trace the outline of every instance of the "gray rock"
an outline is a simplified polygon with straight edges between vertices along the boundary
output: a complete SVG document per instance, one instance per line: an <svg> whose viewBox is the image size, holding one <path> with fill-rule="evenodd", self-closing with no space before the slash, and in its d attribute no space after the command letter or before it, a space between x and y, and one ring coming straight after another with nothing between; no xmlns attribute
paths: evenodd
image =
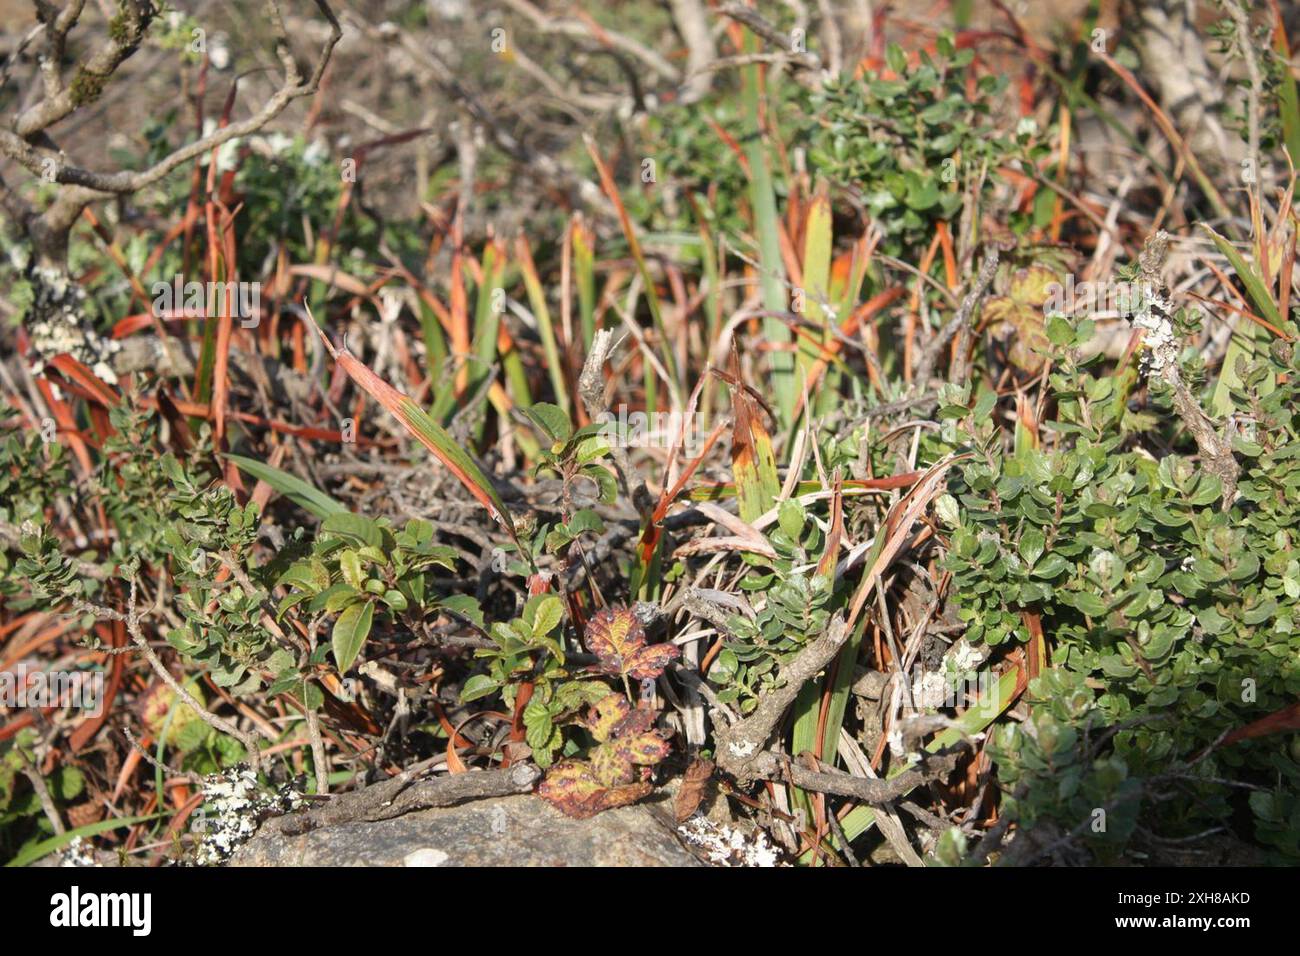
<svg viewBox="0 0 1300 956"><path fill-rule="evenodd" d="M679 842L666 810L643 804L606 811L586 820L571 820L538 797L525 795L472 801L455 807L420 810L385 821L337 824L287 838L266 828L236 852L231 866L692 866L703 865Z"/></svg>

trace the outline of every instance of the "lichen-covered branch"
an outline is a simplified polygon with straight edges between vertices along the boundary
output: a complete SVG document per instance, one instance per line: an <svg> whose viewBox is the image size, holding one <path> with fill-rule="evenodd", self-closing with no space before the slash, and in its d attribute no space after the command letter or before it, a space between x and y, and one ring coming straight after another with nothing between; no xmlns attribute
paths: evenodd
<svg viewBox="0 0 1300 956"><path fill-rule="evenodd" d="M1240 467L1233 455L1230 436L1231 420L1225 421L1223 434L1217 432L1215 423L1205 412L1182 378L1178 358L1180 345L1169 324L1165 287L1161 271L1167 255L1169 235L1161 230L1146 239L1139 261L1143 284L1150 296L1135 319L1135 326L1144 329L1144 338L1151 352L1149 366L1151 373L1171 387L1174 410L1197 444L1203 468L1222 482L1223 489L1222 508L1227 511L1235 498Z"/></svg>
<svg viewBox="0 0 1300 956"><path fill-rule="evenodd" d="M380 783L334 797L317 809L280 818L270 823L281 835L292 836L325 826L358 821L380 821L427 808L452 806L469 800L512 795L531 792L542 772L532 763L517 763L508 768L486 771L474 771L421 780L415 778L427 769L431 761L426 761Z"/></svg>
<svg viewBox="0 0 1300 956"><path fill-rule="evenodd" d="M58 89L19 116L9 129L0 128L0 153L15 160L32 174L62 186L51 205L40 215L30 215L0 186L5 209L28 232L42 265L57 266L66 258L67 234L87 205L106 196L130 194L154 184L180 166L233 139L254 133L275 118L294 100L314 93L343 30L326 0L316 0L316 5L331 26L311 75L305 81L290 51L277 0L267 2L277 52L285 72L281 87L251 117L224 126L176 150L144 170L107 172L85 169L66 162L44 131L96 97L119 65L137 49L155 12L150 3L133 0L122 5L122 12L110 25L110 41L78 68L76 77L65 89L57 78L47 78L46 91ZM64 34L75 22L75 17L63 27Z"/></svg>
<svg viewBox="0 0 1300 956"><path fill-rule="evenodd" d="M781 685L763 695L753 713L737 723L716 729L718 766L744 784L772 775L772 766L764 749L775 733L788 708L792 705L802 686L830 663L847 639L849 631L844 618L836 617L830 623L826 631L780 670Z"/></svg>

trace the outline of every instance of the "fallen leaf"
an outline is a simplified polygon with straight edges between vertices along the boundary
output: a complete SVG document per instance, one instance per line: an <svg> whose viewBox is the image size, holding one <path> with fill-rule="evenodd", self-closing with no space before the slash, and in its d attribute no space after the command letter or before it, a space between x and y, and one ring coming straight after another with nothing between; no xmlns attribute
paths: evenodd
<svg viewBox="0 0 1300 956"><path fill-rule="evenodd" d="M1060 279L1053 270L1045 266L1035 264L1012 274L1006 294L990 297L983 307L984 319L1005 333L1014 330L1015 337L1007 356L1015 366L1026 372L1034 373L1042 370L1045 358L1040 352L1050 344L1044 331L1045 307L1055 283L1059 285Z"/></svg>
<svg viewBox="0 0 1300 956"><path fill-rule="evenodd" d="M590 764L585 761L564 761L549 769L537 793L566 815L576 819L586 819L606 809L629 805L649 794L653 788L646 782L611 788L603 786L596 778Z"/></svg>
<svg viewBox="0 0 1300 956"><path fill-rule="evenodd" d="M683 823L694 814L706 797L715 767L713 761L697 758L688 766L674 804L674 814L677 823Z"/></svg>

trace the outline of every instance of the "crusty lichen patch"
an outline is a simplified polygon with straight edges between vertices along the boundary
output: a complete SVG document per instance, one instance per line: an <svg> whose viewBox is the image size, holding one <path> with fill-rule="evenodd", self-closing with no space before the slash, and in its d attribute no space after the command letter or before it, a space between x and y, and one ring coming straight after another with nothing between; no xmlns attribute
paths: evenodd
<svg viewBox="0 0 1300 956"><path fill-rule="evenodd" d="M236 849L254 835L261 819L268 815L286 813L302 805L302 795L289 786L274 792L262 790L255 774L246 766L239 766L205 777L202 786L204 802L192 828L198 835L195 863L202 866L220 865L228 861Z"/></svg>
<svg viewBox="0 0 1300 956"><path fill-rule="evenodd" d="M85 294L81 287L66 274L56 269L37 266L32 272L33 299L25 321L30 338L34 374L39 374L50 359L59 354L68 354L89 368L101 380L111 385L117 384L118 380L110 359L121 347L121 342L102 338L92 329L84 311Z"/></svg>

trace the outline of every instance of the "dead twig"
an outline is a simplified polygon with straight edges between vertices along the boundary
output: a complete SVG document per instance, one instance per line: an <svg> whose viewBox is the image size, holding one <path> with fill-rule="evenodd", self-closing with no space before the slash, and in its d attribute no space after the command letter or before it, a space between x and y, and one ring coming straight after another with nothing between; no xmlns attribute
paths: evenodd
<svg viewBox="0 0 1300 956"><path fill-rule="evenodd" d="M920 764L888 779L873 779L855 776L835 770L812 770L771 753L764 753L756 763L764 779L784 779L804 790L841 795L872 805L881 805L896 801L928 781L946 777L955 767L961 754L955 750L937 754L923 753Z"/></svg>
<svg viewBox="0 0 1300 956"><path fill-rule="evenodd" d="M953 366L953 381L962 382L969 376L969 363L965 355L969 350L973 314L985 295L996 273L999 261L999 250L991 245L987 250L973 285L963 300L956 314L934 337L926 346L919 361L915 380L917 389L926 390L943 349L954 335L958 335Z"/></svg>
<svg viewBox="0 0 1300 956"><path fill-rule="evenodd" d="M612 348L612 331L603 329L596 332L588 355L579 378L579 392L591 421L607 421L613 417L606 403L603 366ZM611 445L611 453L623 487L644 520L653 510L654 504L644 482L633 468L629 457L620 437L616 436Z"/></svg>
<svg viewBox="0 0 1300 956"><path fill-rule="evenodd" d="M758 37L780 51L790 65L797 69L807 71L816 71L821 69L821 59L815 54L807 51L794 49L793 37L782 32L763 17L753 8L739 4L730 4L718 9L718 13L745 25Z"/></svg>
<svg viewBox="0 0 1300 956"><path fill-rule="evenodd" d="M763 695L753 713L737 723L716 729L718 766L745 786L757 779L769 777L775 772L774 762L777 758L763 749L774 734L786 711L796 698L803 684L815 677L836 656L848 637L850 630L842 617L835 617L824 632L780 670L781 685Z"/></svg>
<svg viewBox="0 0 1300 956"><path fill-rule="evenodd" d="M486 771L473 771L417 781L416 777L430 767L439 757L418 764L388 780L359 790L333 797L328 804L313 810L278 818L272 825L282 836L298 835L320 827L360 821L380 821L427 808L452 806L470 800L530 793L542 772L532 763L517 763L508 768Z"/></svg>
<svg viewBox="0 0 1300 956"><path fill-rule="evenodd" d="M1231 416L1224 422L1222 435L1216 429L1216 423L1209 417L1182 378L1179 361L1180 344L1171 327L1165 331L1170 322L1162 270L1168 251L1169 236L1162 229L1147 238L1139 258L1142 281L1150 292L1150 317L1139 315L1135 322L1138 327L1150 329L1160 325L1160 333L1148 339L1151 356L1149 368L1152 376L1166 383L1172 389L1173 408L1198 445L1202 467L1221 480L1223 489L1222 508L1227 511L1235 499L1240 468L1232 451L1231 431L1233 426Z"/></svg>
<svg viewBox="0 0 1300 956"><path fill-rule="evenodd" d="M157 676L202 720L211 727L238 740L249 754L250 762L255 770L261 770L261 756L255 736L241 730L232 723L208 711L167 669L144 635L136 605L136 582L131 580L126 614L110 608L92 604L79 598L74 601L74 606L78 611L91 614L97 618L117 621L124 624L133 642L147 660Z"/></svg>

